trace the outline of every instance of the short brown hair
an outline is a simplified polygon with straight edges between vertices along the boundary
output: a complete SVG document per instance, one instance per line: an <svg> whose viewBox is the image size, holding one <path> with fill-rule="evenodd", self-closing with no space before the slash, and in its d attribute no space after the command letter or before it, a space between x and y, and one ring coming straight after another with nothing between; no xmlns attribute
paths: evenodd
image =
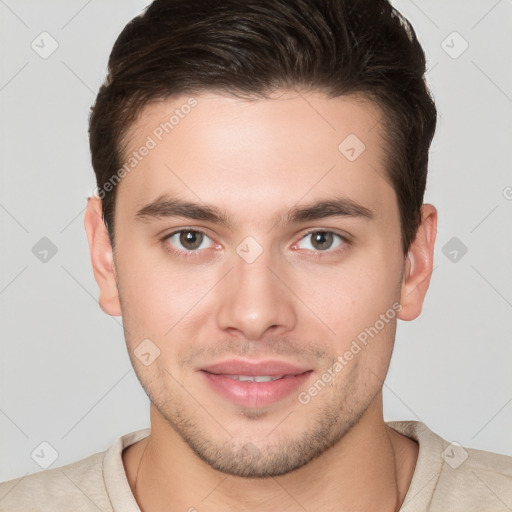
<svg viewBox="0 0 512 512"><path fill-rule="evenodd" d="M281 89L297 89L325 92L330 98L357 93L375 102L384 114L388 177L396 193L400 213L402 248L406 253L419 227L427 174L428 153L436 125L436 109L425 82L425 56L410 23L385 0L156 0L141 14L128 23L117 39L110 55L106 80L100 89L89 119L90 147L97 185L100 189L122 165L123 138L138 115L151 102L185 94L208 92L264 98ZM113 247L116 186L102 197L103 217Z"/></svg>

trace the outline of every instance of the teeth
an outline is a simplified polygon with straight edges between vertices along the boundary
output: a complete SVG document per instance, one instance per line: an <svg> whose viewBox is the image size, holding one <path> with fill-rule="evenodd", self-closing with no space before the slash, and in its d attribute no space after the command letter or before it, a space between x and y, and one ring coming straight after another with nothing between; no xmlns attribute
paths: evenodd
<svg viewBox="0 0 512 512"><path fill-rule="evenodd" d="M232 379L244 382L268 382L277 380L283 377L284 376L255 376L235 375L228 375L226 376Z"/></svg>

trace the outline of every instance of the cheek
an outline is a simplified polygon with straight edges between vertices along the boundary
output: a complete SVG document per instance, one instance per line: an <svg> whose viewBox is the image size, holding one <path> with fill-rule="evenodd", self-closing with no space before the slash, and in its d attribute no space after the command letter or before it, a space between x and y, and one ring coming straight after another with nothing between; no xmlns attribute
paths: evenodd
<svg viewBox="0 0 512 512"><path fill-rule="evenodd" d="M217 275L213 268L187 266L172 264L162 248L161 252L155 251L156 255L146 254L133 250L125 252L118 269L118 273L123 311L123 322L129 324L130 329L140 336L165 340L171 338L174 328L179 326L182 330L192 316L196 307L215 284Z"/></svg>
<svg viewBox="0 0 512 512"><path fill-rule="evenodd" d="M366 255L358 254L336 267L317 269L297 275L298 295L305 298L305 302L333 332L339 351L361 332L375 324L379 319L381 314L388 312L388 320L394 320L396 313L392 306L399 298L399 269L398 260L390 261L389 254L384 251L377 251ZM380 330L383 338L391 335L389 321Z"/></svg>

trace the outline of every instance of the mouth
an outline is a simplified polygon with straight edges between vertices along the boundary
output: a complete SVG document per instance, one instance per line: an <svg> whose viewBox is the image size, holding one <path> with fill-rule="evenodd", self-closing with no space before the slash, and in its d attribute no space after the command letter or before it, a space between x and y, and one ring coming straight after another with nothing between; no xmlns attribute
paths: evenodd
<svg viewBox="0 0 512 512"><path fill-rule="evenodd" d="M229 378L243 382L268 382L282 379L290 376L285 375L281 376L259 376L237 375L225 375L225 377Z"/></svg>
<svg viewBox="0 0 512 512"><path fill-rule="evenodd" d="M237 405L252 408L259 408L267 406L284 399L291 395L310 378L313 370L278 361L254 362L235 360L218 363L199 370L204 377L207 385L219 396Z"/></svg>

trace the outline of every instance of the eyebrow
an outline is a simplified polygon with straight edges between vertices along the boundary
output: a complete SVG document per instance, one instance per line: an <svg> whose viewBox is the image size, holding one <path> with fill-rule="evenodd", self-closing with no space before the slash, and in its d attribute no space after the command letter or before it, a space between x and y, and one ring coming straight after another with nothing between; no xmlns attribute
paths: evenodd
<svg viewBox="0 0 512 512"><path fill-rule="evenodd" d="M232 224L231 218L224 212L215 207L203 204L190 202L166 195L162 195L137 211L135 218L144 221L148 221L152 219L162 219L180 217L209 222L215 224L220 224L229 228ZM318 220L330 217L347 217L373 219L375 214L372 210L348 198L335 198L318 201L312 204L301 207L294 206L289 212L280 216L278 222L285 224L302 223L308 221Z"/></svg>

